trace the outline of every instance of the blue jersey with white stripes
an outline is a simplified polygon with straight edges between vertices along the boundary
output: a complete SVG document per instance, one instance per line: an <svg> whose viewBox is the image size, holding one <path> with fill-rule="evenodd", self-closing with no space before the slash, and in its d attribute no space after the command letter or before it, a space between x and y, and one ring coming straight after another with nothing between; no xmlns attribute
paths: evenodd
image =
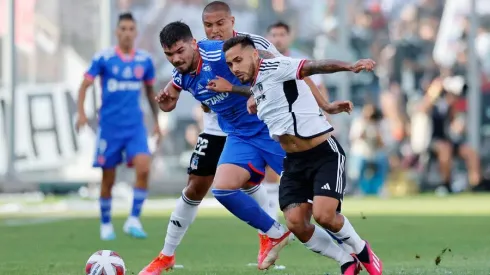
<svg viewBox="0 0 490 275"><path fill-rule="evenodd" d="M266 126L255 114L252 115L248 113L246 106L248 98L230 93L217 93L206 89L207 83L219 76L224 78L234 85L242 85L229 69L222 49L224 41L203 40L198 43L200 58L196 73L185 74L181 74L175 68L173 74L173 86L180 90L185 90L191 93L198 101L207 106L218 115L218 122L221 129L228 134L249 137L268 130Z"/></svg>

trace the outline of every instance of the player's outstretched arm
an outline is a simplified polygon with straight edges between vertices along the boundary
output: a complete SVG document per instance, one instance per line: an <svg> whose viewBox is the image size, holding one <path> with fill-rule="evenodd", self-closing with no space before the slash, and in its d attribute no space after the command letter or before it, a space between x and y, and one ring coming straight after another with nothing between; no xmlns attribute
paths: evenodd
<svg viewBox="0 0 490 275"><path fill-rule="evenodd" d="M175 109L176 105L180 95L180 90L177 89L174 85L172 81L170 81L163 90L161 90L159 94L155 97L155 99L158 104L160 109L165 112L170 112Z"/></svg>
<svg viewBox="0 0 490 275"><path fill-rule="evenodd" d="M301 77L305 77L317 74L327 74L339 72L351 72L358 73L362 71L372 71L376 63L370 59L362 59L353 64L337 60L306 60L300 69L299 74Z"/></svg>

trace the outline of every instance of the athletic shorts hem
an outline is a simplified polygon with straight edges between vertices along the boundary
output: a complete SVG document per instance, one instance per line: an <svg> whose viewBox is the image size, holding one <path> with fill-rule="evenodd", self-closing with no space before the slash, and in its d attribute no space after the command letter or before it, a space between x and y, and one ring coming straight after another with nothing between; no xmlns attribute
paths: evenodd
<svg viewBox="0 0 490 275"><path fill-rule="evenodd" d="M198 137L198 140L195 146L194 151L190 159L189 165L187 169L187 175L206 176L210 176L215 175L218 164L219 159L224 147L226 140L227 136L218 136L205 133L201 133Z"/></svg>

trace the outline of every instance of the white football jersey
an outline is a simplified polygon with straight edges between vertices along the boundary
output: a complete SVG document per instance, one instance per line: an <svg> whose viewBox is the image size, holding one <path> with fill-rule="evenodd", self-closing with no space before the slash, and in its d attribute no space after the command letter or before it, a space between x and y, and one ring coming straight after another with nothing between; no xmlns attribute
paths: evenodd
<svg viewBox="0 0 490 275"><path fill-rule="evenodd" d="M277 57L279 57L283 55L278 51L274 45L265 38L261 36L253 34L242 32L234 32L235 37L236 36L248 36L251 38L254 43L256 49L260 50L264 50L269 52L273 54Z"/></svg>
<svg viewBox="0 0 490 275"><path fill-rule="evenodd" d="M296 59L282 56L274 59L265 59L261 60L258 72L251 89L257 104L258 116L268 126L271 138L278 140L279 136L287 134L306 139L316 137L333 130L333 128L325 118L308 86L302 81L295 81L301 79L299 72L306 60Z"/></svg>
<svg viewBox="0 0 490 275"><path fill-rule="evenodd" d="M203 125L204 127L203 132L207 134L218 136L226 136L227 134L223 132L219 126L217 114L211 111L211 112L203 114ZM260 50L265 50L270 52L276 56L281 56L281 55L274 45L265 38L261 36L247 33L243 32L234 32L234 36L249 36L254 42L256 48Z"/></svg>
<svg viewBox="0 0 490 275"><path fill-rule="evenodd" d="M227 134L222 131L219 125L218 121L217 114L212 111L208 112L204 112L203 115L203 128L204 126L203 133L204 133L216 136L227 136Z"/></svg>

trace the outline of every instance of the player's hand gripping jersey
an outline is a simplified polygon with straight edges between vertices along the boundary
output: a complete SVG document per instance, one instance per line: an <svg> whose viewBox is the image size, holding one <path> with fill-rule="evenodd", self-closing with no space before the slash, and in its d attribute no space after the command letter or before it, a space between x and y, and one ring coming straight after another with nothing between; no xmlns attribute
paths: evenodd
<svg viewBox="0 0 490 275"><path fill-rule="evenodd" d="M146 131L139 99L143 83L150 84L154 82L155 74L154 67L150 57L146 52L138 50L129 55L125 55L116 48L110 48L95 55L85 77L92 80L99 76L102 90L102 104L99 114L99 125L96 158L93 166L110 168L115 166L121 162L123 157L123 150L126 154L126 158L129 162L136 154L149 154Z"/></svg>

